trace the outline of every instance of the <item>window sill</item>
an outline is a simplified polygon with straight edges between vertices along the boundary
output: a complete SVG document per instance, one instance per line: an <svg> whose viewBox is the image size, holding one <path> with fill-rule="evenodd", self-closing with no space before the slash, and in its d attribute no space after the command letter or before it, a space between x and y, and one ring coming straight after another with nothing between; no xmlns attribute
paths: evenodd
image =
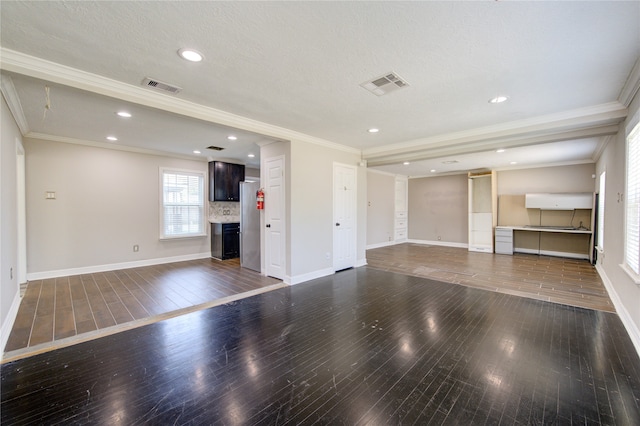
<svg viewBox="0 0 640 426"><path fill-rule="evenodd" d="M164 240L187 239L192 238L198 238L207 237L207 233L204 233L200 234L181 235L169 236L160 236L159 238L161 241Z"/></svg>
<svg viewBox="0 0 640 426"><path fill-rule="evenodd" d="M631 279L636 285L640 285L640 275L636 274L635 271L634 271L625 264L620 264L619 266L624 270Z"/></svg>

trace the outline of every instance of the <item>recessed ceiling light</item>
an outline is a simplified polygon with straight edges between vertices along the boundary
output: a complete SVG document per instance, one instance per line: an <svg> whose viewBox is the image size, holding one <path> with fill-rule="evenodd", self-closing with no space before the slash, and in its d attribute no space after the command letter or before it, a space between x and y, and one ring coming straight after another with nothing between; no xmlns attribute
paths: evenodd
<svg viewBox="0 0 640 426"><path fill-rule="evenodd" d="M513 165L517 164L517 162L515 161L511 161L510 164Z"/></svg>
<svg viewBox="0 0 640 426"><path fill-rule="evenodd" d="M229 135L227 138L228 140L232 140L233 141L237 140L237 137L233 135Z"/></svg>
<svg viewBox="0 0 640 426"><path fill-rule="evenodd" d="M117 111L117 115L124 118L131 118L132 116L129 112L123 111L119 111L118 113Z"/></svg>
<svg viewBox="0 0 640 426"><path fill-rule="evenodd" d="M372 128L368 129L368 132L371 133L375 133L379 132L379 129L377 128Z"/></svg>
<svg viewBox="0 0 640 426"><path fill-rule="evenodd" d="M118 139L117 137L113 136L107 136L106 139L110 141L117 141Z"/></svg>
<svg viewBox="0 0 640 426"><path fill-rule="evenodd" d="M430 171L431 173L435 173L436 171L436 169L431 169Z"/></svg>
<svg viewBox="0 0 640 426"><path fill-rule="evenodd" d="M406 161L402 163L404 164L402 165L406 165L405 166L410 164L410 162Z"/></svg>
<svg viewBox="0 0 640 426"><path fill-rule="evenodd" d="M194 150L193 153L196 154L201 154L201 151L198 150Z"/></svg>
<svg viewBox="0 0 640 426"><path fill-rule="evenodd" d="M249 159L250 158L254 158L256 156L253 154L248 154Z"/></svg>
<svg viewBox="0 0 640 426"><path fill-rule="evenodd" d="M498 153L502 153L506 151L505 149L497 149L496 152Z"/></svg>
<svg viewBox="0 0 640 426"><path fill-rule="evenodd" d="M198 62L202 61L204 57L203 56L202 54L195 50L183 48L178 51L179 56L186 60L193 62Z"/></svg>
<svg viewBox="0 0 640 426"><path fill-rule="evenodd" d="M508 98L507 96L497 96L489 100L489 103L495 104L504 102L509 99Z"/></svg>

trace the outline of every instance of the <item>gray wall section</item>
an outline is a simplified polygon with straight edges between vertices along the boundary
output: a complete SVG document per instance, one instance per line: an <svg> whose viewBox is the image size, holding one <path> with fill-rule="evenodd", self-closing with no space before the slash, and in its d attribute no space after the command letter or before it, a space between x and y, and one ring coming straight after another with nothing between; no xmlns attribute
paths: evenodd
<svg viewBox="0 0 640 426"><path fill-rule="evenodd" d="M394 223L395 177L394 175L380 173L372 171L367 171L367 238L366 242L367 246L378 245L391 242L394 238Z"/></svg>
<svg viewBox="0 0 640 426"><path fill-rule="evenodd" d="M408 237L413 240L436 241L465 244L468 242L468 183L466 174L410 179L408 189Z"/></svg>
<svg viewBox="0 0 640 426"><path fill-rule="evenodd" d="M501 171L497 172L497 187L498 195L519 195L536 192L541 193L576 192L594 192L594 180L591 175L595 174L595 163L584 164L514 170Z"/></svg>
<svg viewBox="0 0 640 426"><path fill-rule="evenodd" d="M2 96L1 111L0 186L0 238L1 242L0 251L1 264L0 269L0 315L1 325L4 330L7 321L13 321L13 318L8 318L12 304L18 292L17 272L18 256L18 236L17 231L18 227L17 208L17 182L16 178L17 166L17 160L16 141L21 141L21 134L5 101Z"/></svg>

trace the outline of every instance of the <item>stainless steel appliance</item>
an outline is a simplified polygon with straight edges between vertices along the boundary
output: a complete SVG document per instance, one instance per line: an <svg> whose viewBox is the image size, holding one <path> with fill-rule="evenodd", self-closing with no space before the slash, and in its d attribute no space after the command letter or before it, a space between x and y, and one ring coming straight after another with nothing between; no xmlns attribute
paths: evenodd
<svg viewBox="0 0 640 426"><path fill-rule="evenodd" d="M260 211L256 209L256 193L260 187L260 182L255 182L246 181L240 183L240 260L241 266L250 269L261 272L260 247Z"/></svg>

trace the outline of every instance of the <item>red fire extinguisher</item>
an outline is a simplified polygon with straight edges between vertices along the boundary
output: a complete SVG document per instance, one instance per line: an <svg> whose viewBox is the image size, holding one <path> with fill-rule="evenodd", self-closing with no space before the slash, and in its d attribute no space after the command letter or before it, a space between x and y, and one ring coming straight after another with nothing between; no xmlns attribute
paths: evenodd
<svg viewBox="0 0 640 426"><path fill-rule="evenodd" d="M262 188L256 192L256 208L259 210L263 210L264 208L264 192Z"/></svg>

